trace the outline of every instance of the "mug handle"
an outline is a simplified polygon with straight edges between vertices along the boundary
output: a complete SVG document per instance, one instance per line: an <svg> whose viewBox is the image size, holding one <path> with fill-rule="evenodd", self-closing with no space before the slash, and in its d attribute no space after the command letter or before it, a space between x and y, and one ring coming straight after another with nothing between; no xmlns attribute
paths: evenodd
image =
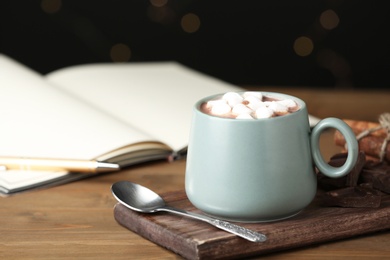
<svg viewBox="0 0 390 260"><path fill-rule="evenodd" d="M327 118L320 121L313 129L311 135L311 150L314 162L320 172L331 178L335 178L344 176L350 172L355 165L358 155L359 150L358 146L358 142L355 135L350 127L343 121L339 119L335 118ZM319 141L321 133L328 128L334 128L341 132L345 139L347 144L348 156L346 162L340 167L334 167L325 162L321 154L319 147Z"/></svg>

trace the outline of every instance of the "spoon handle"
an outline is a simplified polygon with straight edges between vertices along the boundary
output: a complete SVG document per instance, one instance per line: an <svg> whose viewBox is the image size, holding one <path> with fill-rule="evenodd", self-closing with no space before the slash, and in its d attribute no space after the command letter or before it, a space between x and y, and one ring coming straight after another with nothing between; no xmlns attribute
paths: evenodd
<svg viewBox="0 0 390 260"><path fill-rule="evenodd" d="M229 222L217 219L202 215L190 212L187 211L166 206L166 207L160 209L161 211L165 211L192 218L206 222L216 227L246 239L253 242L263 242L267 240L266 235L248 229Z"/></svg>
<svg viewBox="0 0 390 260"><path fill-rule="evenodd" d="M244 238L253 242L262 242L266 241L267 237L264 234L256 232L229 222L221 220L215 219L214 219L209 223L221 229L232 233Z"/></svg>

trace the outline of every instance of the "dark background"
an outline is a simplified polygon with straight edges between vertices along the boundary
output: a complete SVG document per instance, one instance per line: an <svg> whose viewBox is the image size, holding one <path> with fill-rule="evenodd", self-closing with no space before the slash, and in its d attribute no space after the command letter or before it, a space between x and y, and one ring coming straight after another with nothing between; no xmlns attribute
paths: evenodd
<svg viewBox="0 0 390 260"><path fill-rule="evenodd" d="M312 0L235 1L227 0L201 1L195 0L1 0L0 7L0 51L41 73L47 73L56 69L72 65L97 62L133 62L174 60L195 69L238 85L261 85L302 86L336 88L388 88L390 84L390 6L389 1L337 0L318 1ZM294 47L300 36L312 43L312 49L300 46L305 52L303 56ZM187 32L181 21L189 14L195 17L194 30ZM333 24L333 28L323 28L320 17L325 13L333 15L327 21Z"/></svg>

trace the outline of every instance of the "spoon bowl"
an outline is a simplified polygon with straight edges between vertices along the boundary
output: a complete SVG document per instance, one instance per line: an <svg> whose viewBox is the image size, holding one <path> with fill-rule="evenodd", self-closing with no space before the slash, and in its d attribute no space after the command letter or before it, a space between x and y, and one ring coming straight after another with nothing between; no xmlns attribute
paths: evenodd
<svg viewBox="0 0 390 260"><path fill-rule="evenodd" d="M114 183L111 188L112 193L118 202L132 210L144 213L154 213L160 211L164 211L199 220L206 222L216 227L241 237L253 242L263 242L267 239L265 235L245 228L225 221L194 213L179 209L174 208L167 206L165 202L158 194L147 188L138 184L127 181L119 181L121 182Z"/></svg>
<svg viewBox="0 0 390 260"><path fill-rule="evenodd" d="M151 190L141 185L126 181L116 182L112 187L112 193L115 198L123 205L131 209L139 212L148 213L153 213L159 211L159 208L166 206L165 201L157 194Z"/></svg>

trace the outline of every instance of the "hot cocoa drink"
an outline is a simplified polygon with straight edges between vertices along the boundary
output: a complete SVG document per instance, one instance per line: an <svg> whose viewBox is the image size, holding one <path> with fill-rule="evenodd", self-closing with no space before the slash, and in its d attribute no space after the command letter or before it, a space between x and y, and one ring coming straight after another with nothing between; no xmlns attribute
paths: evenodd
<svg viewBox="0 0 390 260"><path fill-rule="evenodd" d="M264 95L260 92L245 92L241 93L229 92L218 98L202 103L200 110L203 112L210 115L228 118L239 119L257 119L281 116L292 113L300 109L298 105L293 99L280 99L270 96Z"/></svg>
<svg viewBox="0 0 390 260"><path fill-rule="evenodd" d="M326 118L319 121L314 128L310 129L306 105L301 99L281 93L269 92L228 92L228 93L206 97L198 101L194 107L186 161L185 189L188 198L195 207L207 214L234 221L251 222L262 222L279 220L294 216L312 202L317 190L317 178L313 165L326 176L333 178L345 176L354 168L358 153L358 146L355 134L345 122L336 118ZM347 141L347 159L341 167L331 167L323 160L319 143L321 134L330 127L340 131Z"/></svg>

